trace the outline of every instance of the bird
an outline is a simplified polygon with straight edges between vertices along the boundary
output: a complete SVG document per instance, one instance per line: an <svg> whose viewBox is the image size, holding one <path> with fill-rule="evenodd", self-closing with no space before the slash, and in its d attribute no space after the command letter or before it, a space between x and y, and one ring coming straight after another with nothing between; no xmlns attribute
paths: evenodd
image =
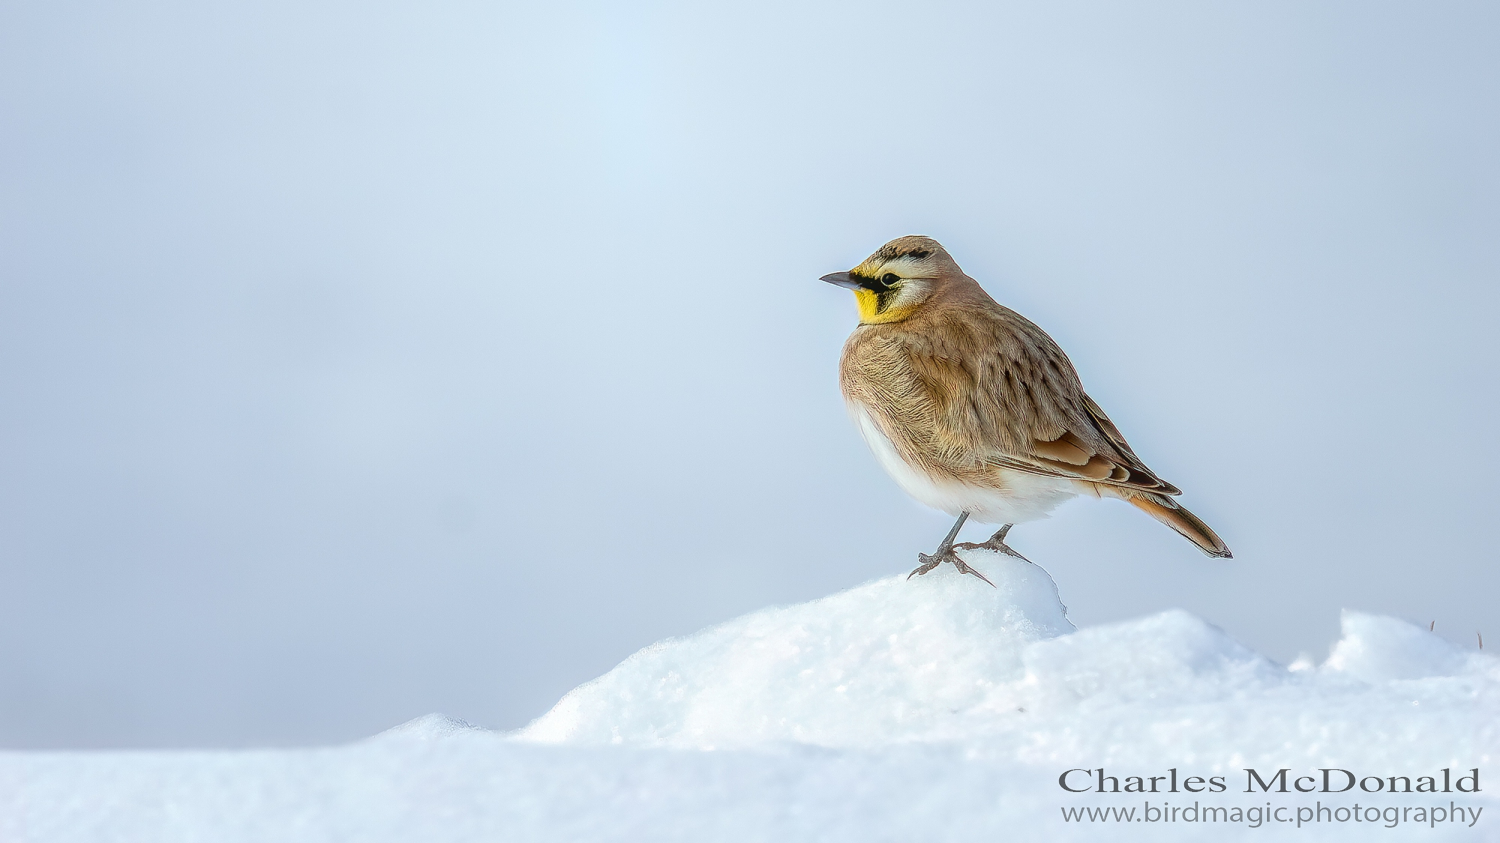
<svg viewBox="0 0 1500 843"><path fill-rule="evenodd" d="M1208 525L1172 499L1182 492L1150 470L1134 452L1113 422L1085 391L1074 366L1058 344L1037 325L991 298L933 238L912 234L888 242L853 269L822 276L821 280L853 291L860 320L843 347L839 369L840 387L852 418L880 464L904 491L921 503L958 518L934 554L918 553L919 566L906 577L926 574L944 562L994 585L957 555L956 550L986 548L1030 562L1005 543L1013 525L1042 518L1075 495L1120 498L1182 535L1210 557L1233 558L1230 549ZM985 543L953 543L967 518L1002 526Z"/></svg>

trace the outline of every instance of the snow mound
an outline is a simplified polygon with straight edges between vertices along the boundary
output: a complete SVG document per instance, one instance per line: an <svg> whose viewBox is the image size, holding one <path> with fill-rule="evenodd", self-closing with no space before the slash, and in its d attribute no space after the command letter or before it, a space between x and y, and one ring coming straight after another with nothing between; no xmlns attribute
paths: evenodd
<svg viewBox="0 0 1500 843"><path fill-rule="evenodd" d="M1482 672L1486 660L1482 655L1471 665L1470 656L1440 637L1409 623L1388 617L1376 616L1345 610L1341 616L1341 637L1322 668L1331 673L1342 673L1369 683L1458 675L1471 669Z"/></svg>
<svg viewBox="0 0 1500 843"><path fill-rule="evenodd" d="M520 732L521 738L543 742L639 742L708 747L780 741L841 745L929 737L933 731L993 704L997 693L1026 676L1022 655L1027 645L1073 631L1052 580L1042 569L1016 559L982 551L976 553L996 588L945 566L921 578L890 577L804 604L758 611L691 636L659 642L635 654L611 672L570 692L548 713Z"/></svg>
<svg viewBox="0 0 1500 843"><path fill-rule="evenodd" d="M659 642L631 656L609 673L574 690L514 737L527 742L721 748L790 743L860 749L917 742L963 743L985 753L1041 764L1087 756L1092 762L1211 759L1226 766L1252 758L1278 763L1393 759L1414 753L1435 763L1460 760L1480 745L1494 749L1499 735L1493 725L1455 735L1454 723L1479 722L1479 708L1493 708L1500 684L1496 658L1464 652L1419 627L1395 619L1345 612L1342 637L1320 670L1294 672L1253 652L1208 623L1180 609L1129 622L1073 631L1051 578L1040 567L984 550L966 557L996 582L995 590L945 567L922 578L880 580L805 604L762 610L693 635Z"/></svg>
<svg viewBox="0 0 1500 843"><path fill-rule="evenodd" d="M375 736L369 740L398 739L439 740L467 733L483 733L487 731L468 722L436 713L432 713L408 721L391 728Z"/></svg>
<svg viewBox="0 0 1500 843"><path fill-rule="evenodd" d="M1500 753L1500 659L1465 651L1400 620L1346 611L1340 640L1322 667L1290 670L1253 652L1183 610L1074 632L1048 574L1019 560L976 551L968 556L998 587L943 569L922 578L880 580L806 604L762 610L690 636L657 643L574 691L519 734L498 734L434 713L348 746L309 750L135 753L0 753L0 841L26 843L325 843L329 841L752 841L1239 840L1496 839L1494 787L1480 792L1313 792L1252 790L1247 770L1310 777L1329 767L1372 778L1488 774ZM1219 777L1221 790L1131 790L1131 781ZM1079 786L1099 778L1099 790L1062 788L1061 775ZM1104 790L1105 770L1124 790Z"/></svg>

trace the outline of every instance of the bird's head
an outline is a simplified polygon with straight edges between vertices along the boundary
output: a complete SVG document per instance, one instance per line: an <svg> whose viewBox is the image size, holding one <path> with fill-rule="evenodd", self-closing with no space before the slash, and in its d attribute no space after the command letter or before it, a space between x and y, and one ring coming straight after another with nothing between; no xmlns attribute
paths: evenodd
<svg viewBox="0 0 1500 843"><path fill-rule="evenodd" d="M941 282L952 275L963 275L946 250L936 241L925 236L911 235L890 241L852 270L824 275L821 280L852 290L855 295L862 325L901 321L910 316L931 296Z"/></svg>

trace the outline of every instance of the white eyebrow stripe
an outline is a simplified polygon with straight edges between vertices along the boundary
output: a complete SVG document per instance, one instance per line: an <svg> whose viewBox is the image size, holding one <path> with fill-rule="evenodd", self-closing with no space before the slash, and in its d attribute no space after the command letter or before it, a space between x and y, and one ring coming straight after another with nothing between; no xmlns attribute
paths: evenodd
<svg viewBox="0 0 1500 843"><path fill-rule="evenodd" d="M904 255L887 261L881 265L880 275L893 271L897 274L907 278L903 270L912 270L919 259Z"/></svg>

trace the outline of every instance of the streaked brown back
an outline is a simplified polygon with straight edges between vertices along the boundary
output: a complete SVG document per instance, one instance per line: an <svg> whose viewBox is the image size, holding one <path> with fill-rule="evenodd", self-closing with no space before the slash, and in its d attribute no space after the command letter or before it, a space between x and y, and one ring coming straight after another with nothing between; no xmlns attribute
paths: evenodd
<svg viewBox="0 0 1500 843"><path fill-rule="evenodd" d="M1046 333L1022 316L996 303L971 279L960 273L931 281L932 295L904 321L859 326L846 344L841 362L841 384L846 397L868 408L907 461L980 484L997 469L1008 469L1171 495L1181 492L1158 477L1135 455L1116 427L1086 393L1068 357Z"/></svg>

